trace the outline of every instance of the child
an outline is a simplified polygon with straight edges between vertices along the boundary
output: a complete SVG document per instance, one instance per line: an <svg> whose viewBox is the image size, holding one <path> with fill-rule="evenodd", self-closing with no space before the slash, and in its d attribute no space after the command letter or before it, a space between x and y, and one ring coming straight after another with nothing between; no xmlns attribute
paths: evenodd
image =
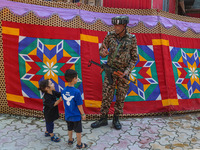
<svg viewBox="0 0 200 150"><path fill-rule="evenodd" d="M58 106L57 106L62 100L61 93L56 91L55 90L54 83L49 79L47 79L40 82L38 90L40 90L44 93L43 108L44 115L46 124L46 130L45 135L46 137L51 136L51 141L58 142L60 141L60 137L59 139L53 132L54 127L54 123L53 121L59 118L59 113ZM61 98L59 100L55 99L57 98Z"/></svg>
<svg viewBox="0 0 200 150"><path fill-rule="evenodd" d="M65 109L65 119L67 123L68 127L68 137L69 135L68 145L72 145L74 141L73 137L72 139L73 129L76 133L77 139L77 143L76 147L79 149L88 147L87 146L87 144L81 142L81 138L82 126L81 119L84 120L86 119L86 115L85 114L82 106L83 102L82 100L80 91L73 86L77 83L78 78L77 73L75 70L69 69L65 71L65 79L68 83L68 86L65 87L62 92L62 97Z"/></svg>

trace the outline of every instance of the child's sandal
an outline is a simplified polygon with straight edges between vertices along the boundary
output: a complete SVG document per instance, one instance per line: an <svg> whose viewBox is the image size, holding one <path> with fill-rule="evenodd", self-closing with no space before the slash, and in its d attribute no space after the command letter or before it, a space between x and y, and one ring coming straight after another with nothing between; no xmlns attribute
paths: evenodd
<svg viewBox="0 0 200 150"><path fill-rule="evenodd" d="M47 132L45 132L45 137L49 137L51 135Z"/></svg>
<svg viewBox="0 0 200 150"><path fill-rule="evenodd" d="M60 138L58 138L55 134L52 138L51 136L51 141L58 142L60 142Z"/></svg>
<svg viewBox="0 0 200 150"><path fill-rule="evenodd" d="M73 137L72 141L68 140L68 145L71 146L73 144L74 140L74 139Z"/></svg>
<svg viewBox="0 0 200 150"><path fill-rule="evenodd" d="M87 148L89 146L87 144L83 143L81 143L81 145L76 144L78 145L76 145L77 149Z"/></svg>

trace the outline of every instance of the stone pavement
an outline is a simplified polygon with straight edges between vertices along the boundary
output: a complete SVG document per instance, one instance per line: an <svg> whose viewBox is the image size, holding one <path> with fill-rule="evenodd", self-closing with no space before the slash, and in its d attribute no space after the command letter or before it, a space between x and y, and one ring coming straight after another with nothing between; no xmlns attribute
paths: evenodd
<svg viewBox="0 0 200 150"><path fill-rule="evenodd" d="M89 146L88 150L200 150L200 121L196 118L200 116L200 113L191 113L189 114L182 114L170 116L139 117L125 119L121 119L122 126L122 130L117 130L113 129L112 124L112 120L109 120L109 125L95 129L91 129L90 124L94 121L83 121L83 126L82 141L87 143ZM55 121L55 127L54 131L57 135L61 137L61 142L57 143L50 141L50 138L44 136L45 129L45 125L44 121L38 118L19 116L4 114L0 114L0 150L72 150L76 149L76 138L74 144L71 148L67 144L68 139L66 122L60 119Z"/></svg>

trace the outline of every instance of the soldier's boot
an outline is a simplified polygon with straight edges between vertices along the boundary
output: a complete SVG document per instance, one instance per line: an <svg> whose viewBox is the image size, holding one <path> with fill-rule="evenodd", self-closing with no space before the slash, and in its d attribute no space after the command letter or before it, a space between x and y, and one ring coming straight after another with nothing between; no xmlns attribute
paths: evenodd
<svg viewBox="0 0 200 150"><path fill-rule="evenodd" d="M108 115L104 116L101 116L101 118L93 123L91 125L92 128L98 128L99 127L108 125L107 116Z"/></svg>
<svg viewBox="0 0 200 150"><path fill-rule="evenodd" d="M114 115L113 118L113 122L112 122L114 127L116 130L120 130L122 127L119 121L119 116Z"/></svg>

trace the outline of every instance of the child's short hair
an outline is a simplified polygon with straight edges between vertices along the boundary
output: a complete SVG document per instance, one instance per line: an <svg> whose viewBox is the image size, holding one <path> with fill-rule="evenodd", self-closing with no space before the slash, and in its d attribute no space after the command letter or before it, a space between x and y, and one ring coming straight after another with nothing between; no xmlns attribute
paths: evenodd
<svg viewBox="0 0 200 150"><path fill-rule="evenodd" d="M44 93L48 92L45 90L47 86L48 88L49 86L49 79L45 79L47 80L44 80L39 83L39 87L38 90L40 90Z"/></svg>
<svg viewBox="0 0 200 150"><path fill-rule="evenodd" d="M71 82L73 79L77 77L77 72L75 70L69 69L67 71L66 69L65 75L65 79L67 82Z"/></svg>

